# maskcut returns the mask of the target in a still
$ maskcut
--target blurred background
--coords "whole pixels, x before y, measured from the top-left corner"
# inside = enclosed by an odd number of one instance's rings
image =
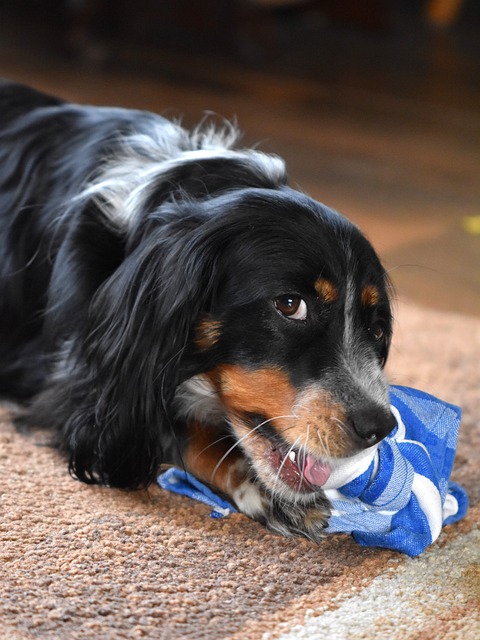
[[[237,121],[245,133],[243,143],[282,155],[287,161],[291,183],[353,219],[374,243],[390,273],[399,298],[433,308],[480,316],[480,2],[474,0],[128,0],[0,0],[0,75],[81,103],[110,104],[152,110],[170,117],[181,117],[185,125],[193,125],[209,111]]]

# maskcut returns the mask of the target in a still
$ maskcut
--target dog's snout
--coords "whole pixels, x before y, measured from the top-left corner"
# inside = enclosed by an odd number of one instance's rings
[[[396,425],[396,421],[392,413],[376,407],[372,408],[363,408],[354,412],[350,417],[350,422],[356,434],[364,441],[366,446],[372,446],[378,443],[390,433]]]

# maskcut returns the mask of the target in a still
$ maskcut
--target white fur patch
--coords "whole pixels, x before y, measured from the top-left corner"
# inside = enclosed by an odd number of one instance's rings
[[[266,517],[265,500],[257,486],[251,480],[245,480],[232,494],[232,498],[239,510],[246,515],[252,518]]]
[[[106,217],[116,226],[129,228],[141,210],[145,201],[169,172],[179,166],[211,159],[236,160],[250,167],[258,174],[263,175],[275,184],[280,184],[285,181],[286,171],[285,164],[281,158],[250,149],[240,150],[232,149],[239,136],[238,130],[230,123],[221,128],[202,125],[190,132],[175,123],[166,120],[160,123],[152,122],[147,132],[134,134],[122,141],[121,151],[106,164],[103,171],[80,195],[81,199],[94,199]]]
[[[192,419],[207,424],[219,424],[225,422],[225,414],[223,406],[215,390],[210,382],[203,376],[199,375],[192,378],[179,385],[175,395],[175,406],[178,416],[188,420]]]

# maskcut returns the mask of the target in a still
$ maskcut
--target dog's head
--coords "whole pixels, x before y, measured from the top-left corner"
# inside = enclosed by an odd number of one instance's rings
[[[377,444],[395,425],[389,409],[388,387],[382,371],[389,349],[392,322],[386,275],[372,247],[356,227],[339,214],[297,192],[282,186],[275,188],[245,188],[206,198],[166,203],[131,224],[127,235],[120,236],[119,264],[105,266],[106,256],[113,255],[100,236],[81,228],[73,233],[69,253],[82,255],[77,267],[71,257],[60,265],[58,287],[74,282],[80,293],[62,313],[76,325],[83,308],[89,308],[77,346],[83,365],[74,367],[92,398],[86,415],[75,415],[72,469],[81,479],[133,487],[152,480],[166,449],[176,449],[165,433],[181,433],[181,416],[196,415],[195,399],[184,390],[196,380],[208,381],[217,404],[254,469],[268,487],[288,493],[309,492],[324,484],[336,463]],[[92,282],[92,260],[85,261],[86,251],[99,255],[101,282]],[[90,305],[81,298],[95,291]],[[91,271],[84,275],[85,263]]]
[[[239,194],[218,199],[197,237],[197,250],[209,252],[212,266],[207,297],[191,328],[189,354],[196,368],[211,385],[243,450],[266,485],[277,490],[309,492],[327,481],[331,471],[341,460],[378,444],[392,429],[395,423],[389,408],[388,387],[383,371],[390,344],[392,319],[386,274],[370,244],[355,226],[340,215],[301,194],[286,188],[279,191],[247,190]]]

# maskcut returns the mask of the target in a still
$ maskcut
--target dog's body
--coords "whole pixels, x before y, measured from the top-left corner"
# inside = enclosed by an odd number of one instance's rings
[[[190,133],[153,113],[72,105],[14,84],[0,83],[0,393],[28,402],[28,422],[53,428],[73,474],[83,481],[127,488],[147,486],[163,464],[181,465],[235,502],[240,510],[281,533],[319,539],[330,510],[321,488],[340,461],[376,445],[394,427],[382,368],[389,350],[391,317],[385,273],[369,243],[347,219],[286,186],[285,166],[279,158],[250,150],[234,150],[235,130],[200,128]]]

